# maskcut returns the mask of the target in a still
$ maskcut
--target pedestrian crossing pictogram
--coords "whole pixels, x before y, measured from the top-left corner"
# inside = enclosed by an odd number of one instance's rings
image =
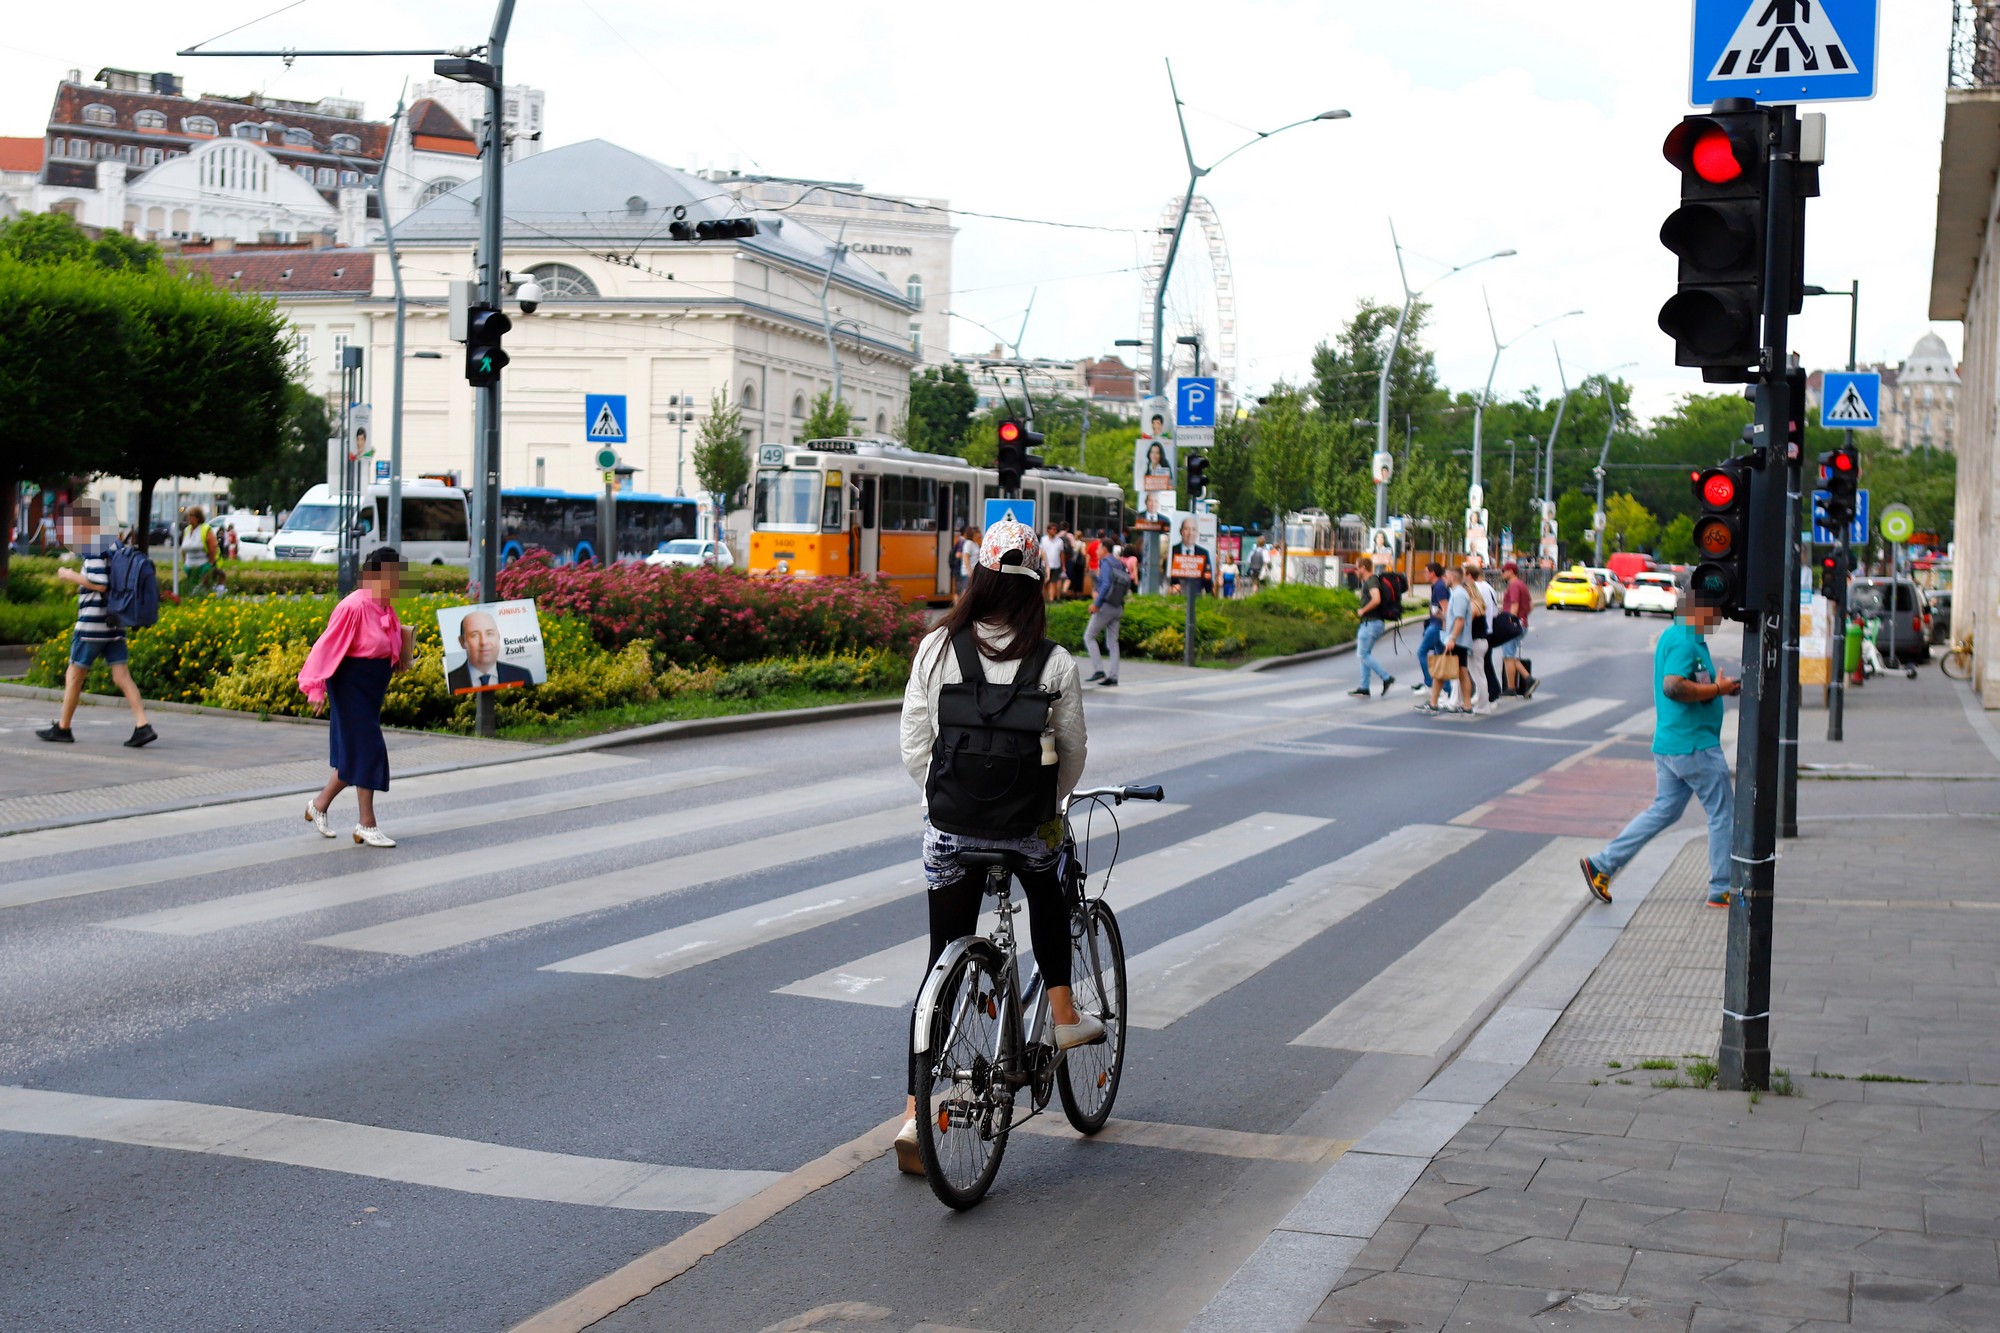
[[[1827,411],[1826,418],[1829,422],[1851,421],[1864,422],[1873,421],[1873,414],[1864,400],[1857,386],[1850,382],[1835,404]]]
[[[623,440],[624,432],[609,403],[604,403],[594,419],[589,435],[594,439]]]
[[[1752,0],[1710,75],[1713,80],[1763,78],[1774,74],[1851,73],[1854,63],[1820,0]]]

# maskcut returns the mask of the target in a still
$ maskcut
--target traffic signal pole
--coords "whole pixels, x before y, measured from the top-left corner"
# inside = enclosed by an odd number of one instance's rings
[[[1742,650],[1743,672],[1735,794],[1730,911],[1725,968],[1722,1036],[1718,1054],[1719,1084],[1727,1090],[1767,1089],[1770,1081],[1770,1008],[1773,901],[1783,712],[1778,692],[1783,670],[1784,600],[1791,590],[1785,586],[1786,477],[1784,450],[1791,410],[1786,353],[1797,235],[1799,120],[1792,106],[1770,108],[1767,201],[1762,290],[1762,334],[1753,435],[1759,462],[1752,485],[1746,622]]]
[[[1785,466],[1784,560],[1786,589],[1783,602],[1784,657],[1780,688],[1783,716],[1780,756],[1780,836],[1791,840],[1798,837],[1797,815],[1800,688],[1800,598],[1803,571],[1800,512],[1805,433],[1804,371],[1786,369],[1787,430],[1784,450]]]
[[[485,57],[492,70],[486,81],[486,125],[480,211],[480,300],[491,309],[500,310],[503,297],[504,271],[502,252],[504,133],[504,48],[515,0],[499,0]],[[496,374],[490,383],[479,386],[475,407],[475,455],[474,482],[478,497],[474,599],[492,600],[497,579],[500,536],[501,383]],[[498,727],[493,692],[476,693],[475,732],[482,737],[495,736]]]

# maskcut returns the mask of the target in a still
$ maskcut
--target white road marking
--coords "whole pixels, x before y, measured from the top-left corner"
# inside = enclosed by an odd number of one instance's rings
[[[412,957],[610,908],[619,907],[714,882],[918,833],[919,817],[913,806],[901,805],[893,809],[817,825],[516,894],[476,902],[313,940],[327,946]]]
[[[1261,813],[1118,865],[1109,899],[1116,911],[1124,911],[1329,824],[1330,820],[1286,814]],[[928,950],[928,937],[918,937],[779,988],[777,993],[897,1008],[911,1003],[922,977]],[[1024,954],[1027,950],[1026,922],[1017,924],[1017,937]],[[982,913],[980,930],[990,931],[994,919],[991,913]]]
[[[1580,725],[1604,713],[1620,707],[1622,701],[1609,698],[1585,698],[1546,713],[1540,713],[1520,723],[1523,728],[1549,730],[1561,730]]]
[[[1189,694],[1181,697],[1183,702],[1220,702],[1266,695],[1289,693],[1310,689],[1329,694],[1340,694],[1335,681],[1321,677],[1272,681],[1261,684]]]
[[[1441,860],[1479,841],[1479,830],[1435,825],[1410,825],[1294,879],[1281,888],[1127,960],[1131,1026],[1162,1029],[1248,979]]]
[[[630,940],[544,966],[541,970],[598,974],[647,979],[663,977],[924,892],[921,860],[872,871]],[[1140,804],[1125,806],[1118,815],[1126,832],[1143,824],[1185,810],[1185,806]]]
[[[635,1210],[717,1214],[781,1179],[784,1173],[661,1165],[516,1148],[476,1141],[319,1118],[191,1102],[119,1098],[0,1086],[0,1130],[109,1142],[297,1166],[491,1196]]]
[[[1292,1043],[1327,1048],[1431,1056],[1452,1040],[1488,999],[1538,954],[1551,934],[1569,920],[1586,892],[1577,868],[1578,858],[1599,848],[1598,841],[1559,837],[1496,883],[1413,948],[1369,980]]]
[[[291,822],[291,838],[209,848],[120,865],[70,872],[0,885],[0,908],[155,884],[225,871],[344,852],[374,857],[374,852],[360,852],[340,824],[342,836],[329,840],[320,837],[303,822],[303,805],[289,797],[286,812]],[[591,806],[708,785],[752,775],[757,769],[707,767],[591,786],[572,786],[518,798],[431,812],[394,820],[392,832],[406,842],[418,836],[506,823]],[[147,929],[130,923],[147,919],[139,917],[105,923]]]
[[[95,849],[193,833],[200,833],[282,819],[298,821],[303,810],[297,794],[125,817],[89,824],[87,835],[77,827],[54,828],[0,837],[0,864],[72,851],[83,837]],[[428,774],[401,780],[392,788],[394,798],[421,798],[462,791],[469,782],[500,785],[559,777],[642,763],[632,758],[593,753],[533,758],[467,770]]]

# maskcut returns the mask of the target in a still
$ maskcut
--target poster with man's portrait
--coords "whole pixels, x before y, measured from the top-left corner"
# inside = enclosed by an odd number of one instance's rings
[[[521,599],[439,609],[437,616],[444,651],[443,664],[448,689],[455,695],[545,684],[547,676],[544,648],[534,600]]]

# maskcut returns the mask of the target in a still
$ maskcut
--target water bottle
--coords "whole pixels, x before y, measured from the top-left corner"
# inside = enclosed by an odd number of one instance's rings
[[[1040,735],[1041,747],[1041,763],[1045,766],[1051,766],[1057,764],[1058,760],[1055,735],[1052,729],[1045,729]]]

